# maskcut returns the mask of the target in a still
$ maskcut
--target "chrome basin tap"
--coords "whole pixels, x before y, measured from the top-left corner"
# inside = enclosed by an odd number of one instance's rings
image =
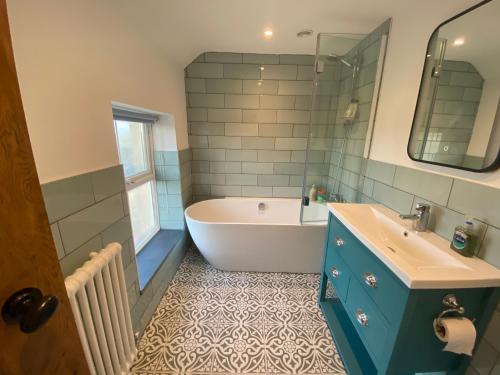
[[[430,211],[431,205],[422,203],[417,203],[415,207],[416,213],[417,214],[401,215],[400,216],[401,219],[409,220],[413,220],[412,226],[414,230],[422,232],[426,231],[427,229],[430,216]]]

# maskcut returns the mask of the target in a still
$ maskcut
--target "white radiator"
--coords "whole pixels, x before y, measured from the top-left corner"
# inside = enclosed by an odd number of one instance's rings
[[[121,256],[121,244],[113,243],[108,245],[98,253],[90,253],[90,260],[86,262],[71,275],[65,279],[65,283],[86,359],[91,373],[97,375],[128,374],[136,354],[136,350],[129,309],[124,273]]]

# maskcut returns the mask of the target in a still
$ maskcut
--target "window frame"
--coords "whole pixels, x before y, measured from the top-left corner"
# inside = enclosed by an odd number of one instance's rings
[[[145,152],[146,156],[147,170],[131,176],[124,176],[127,196],[127,201],[130,202],[129,197],[129,192],[137,188],[146,183],[151,182],[151,190],[154,219],[154,226],[152,230],[144,240],[136,244],[133,237],[136,256],[160,230],[159,211],[156,189],[156,182],[154,161],[153,152],[153,128],[154,122],[134,118],[126,119],[116,118],[113,115],[113,125],[114,127],[118,153],[121,165],[123,164],[120,152],[120,146],[117,128],[117,121],[127,121],[142,124],[143,129]]]

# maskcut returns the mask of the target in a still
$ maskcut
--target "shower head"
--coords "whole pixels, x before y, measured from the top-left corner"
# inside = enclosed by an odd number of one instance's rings
[[[342,57],[334,53],[330,53],[327,57],[328,60],[331,61],[338,61],[351,68],[353,67],[353,64],[346,60]]]

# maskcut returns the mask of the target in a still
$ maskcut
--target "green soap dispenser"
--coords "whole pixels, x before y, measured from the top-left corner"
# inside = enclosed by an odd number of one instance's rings
[[[476,236],[473,220],[474,219],[470,217],[466,217],[465,225],[460,225],[455,228],[450,246],[454,250],[458,253],[464,256],[469,257],[473,256],[476,248],[477,240],[477,234]]]

